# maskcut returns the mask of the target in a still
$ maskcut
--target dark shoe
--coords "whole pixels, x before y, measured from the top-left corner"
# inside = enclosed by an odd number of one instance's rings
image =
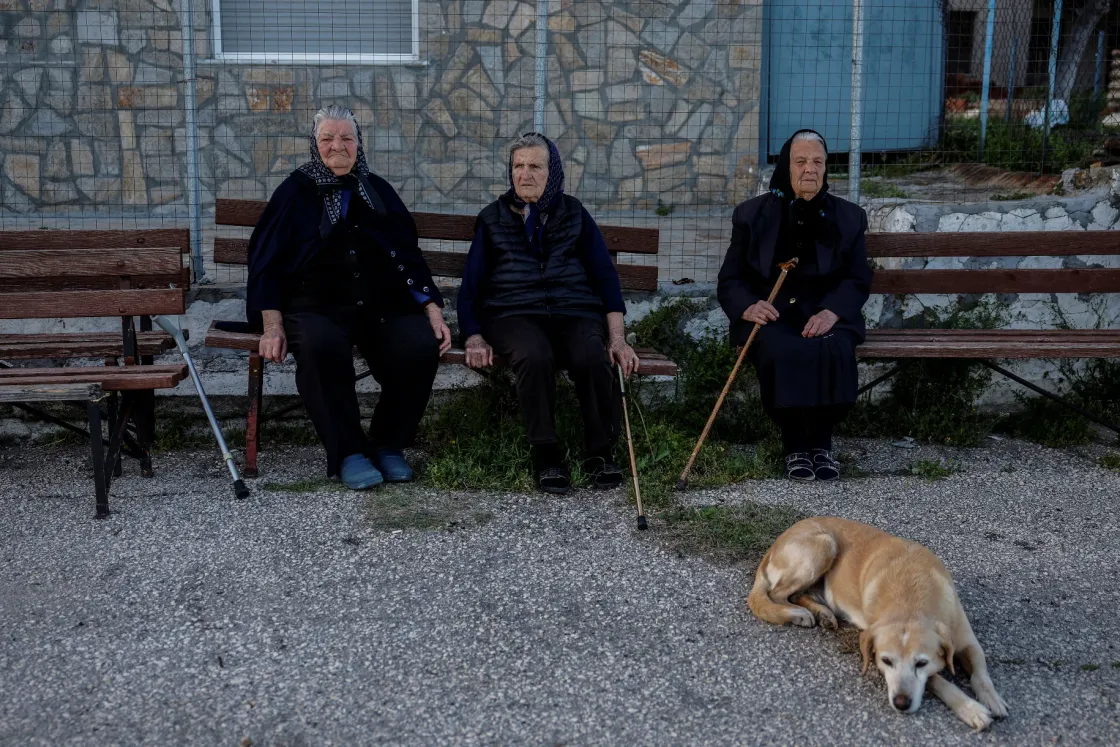
[[[378,468],[388,482],[407,482],[413,480],[414,472],[404,457],[403,450],[395,449],[379,449],[375,456]]]
[[[814,449],[812,452],[812,461],[816,480],[821,481],[829,482],[838,480],[840,476],[840,463],[832,456],[830,451],[823,449]]]
[[[787,478],[794,481],[803,482],[815,481],[816,477],[813,465],[808,453],[800,452],[797,452],[786,455],[785,460]]]
[[[592,488],[599,490],[605,490],[619,487],[624,481],[625,476],[621,468],[610,460],[602,457],[592,457],[584,461],[583,470],[590,476]]]
[[[384,480],[383,475],[363,454],[353,454],[343,459],[340,468],[340,479],[347,487],[353,490],[362,490],[374,487],[381,484]]]
[[[564,494],[569,491],[571,483],[571,477],[570,470],[565,466],[557,466],[540,470],[537,474],[537,485],[540,490],[548,493],[557,494]]]

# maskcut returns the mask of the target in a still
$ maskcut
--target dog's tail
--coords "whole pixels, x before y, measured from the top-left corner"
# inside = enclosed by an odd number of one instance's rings
[[[766,574],[766,570],[770,560],[772,547],[764,556],[757,569],[753,586],[747,597],[747,604],[752,613],[760,619],[774,624],[781,625],[789,621],[788,611],[781,605],[774,602],[769,595],[771,586]]]

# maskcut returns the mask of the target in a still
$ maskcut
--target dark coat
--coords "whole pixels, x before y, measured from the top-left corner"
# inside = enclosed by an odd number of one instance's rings
[[[247,290],[247,315],[250,326],[260,329],[262,310],[279,310],[283,308],[285,290],[327,242],[321,231],[324,208],[314,181],[301,172],[296,170],[274,192],[250,239]],[[443,300],[418,246],[417,230],[413,218],[392,186],[371,172],[367,179],[385,207],[385,212],[363,211],[367,218],[356,230],[360,231],[362,240],[388,254],[398,272],[396,280],[411,291],[422,291],[433,301],[443,307]]]
[[[801,329],[812,315],[827,308],[840,318],[833,329],[850,331],[860,343],[866,335],[862,309],[868,298],[872,272],[867,263],[866,241],[867,216],[861,207],[827,193],[823,200],[823,215],[816,229],[815,252],[801,250],[803,260],[810,259],[790,272],[774,304],[782,322]],[[798,247],[778,247],[785,207],[784,201],[770,192],[742,203],[734,210],[732,238],[718,277],[718,300],[731,322],[730,337],[737,344],[744,344],[753,325],[741,319],[743,312],[754,303],[767,299],[780,272],[775,266],[776,256],[798,256]]]

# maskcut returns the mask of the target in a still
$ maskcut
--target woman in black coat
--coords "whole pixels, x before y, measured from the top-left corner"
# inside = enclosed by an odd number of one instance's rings
[[[821,135],[811,130],[800,130],[783,145],[768,193],[741,203],[734,212],[732,239],[719,275],[718,298],[731,323],[731,339],[738,345],[744,344],[754,323],[761,326],[748,355],[758,375],[763,406],[781,430],[788,478],[802,481],[839,479],[839,465],[831,454],[833,430],[855,402],[858,381],[855,348],[866,337],[862,309],[867,300],[872,273],[867,263],[865,236],[868,220],[862,208],[828,193],[826,170],[827,147]],[[777,265],[796,256],[800,262],[789,274],[772,306],[766,300],[779,274]]]
[[[246,306],[249,324],[263,331],[259,348],[262,358],[282,362],[290,348],[296,359],[296,385],[327,455],[327,471],[352,489],[367,489],[384,481],[403,482],[414,477],[402,450],[411,445],[428,401],[441,354],[450,347],[451,337],[442,315],[443,299],[420,252],[413,218],[391,185],[369,170],[363,151],[360,130],[351,111],[335,104],[317,112],[310,142],[310,158],[275,190],[250,239]],[[367,435],[361,427],[352,351],[356,345],[382,389]]]

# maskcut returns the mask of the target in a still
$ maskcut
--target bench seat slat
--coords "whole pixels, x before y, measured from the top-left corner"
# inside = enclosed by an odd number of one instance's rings
[[[52,291],[0,294],[0,319],[59,318],[127,316],[185,313],[185,295],[183,289],[134,289],[130,290],[98,290]]]
[[[216,329],[212,326],[206,335],[205,342],[207,346],[215,348],[251,351],[258,351],[260,335],[251,333],[228,332]],[[640,363],[639,374],[650,375],[676,375],[677,365],[660,354],[645,357],[639,352]],[[441,357],[441,363],[465,363],[465,351],[454,347]]]
[[[188,375],[186,366],[162,365],[164,366],[86,367],[60,368],[26,368],[0,369],[0,387],[40,384],[73,384],[84,383],[99,384],[103,389],[115,391],[173,388]]]
[[[123,355],[123,336],[119,333],[100,333],[57,335],[0,335],[0,359],[84,358],[119,357]],[[138,354],[142,356],[157,355],[174,348],[175,343],[170,336],[162,332],[137,332],[137,342]]]

